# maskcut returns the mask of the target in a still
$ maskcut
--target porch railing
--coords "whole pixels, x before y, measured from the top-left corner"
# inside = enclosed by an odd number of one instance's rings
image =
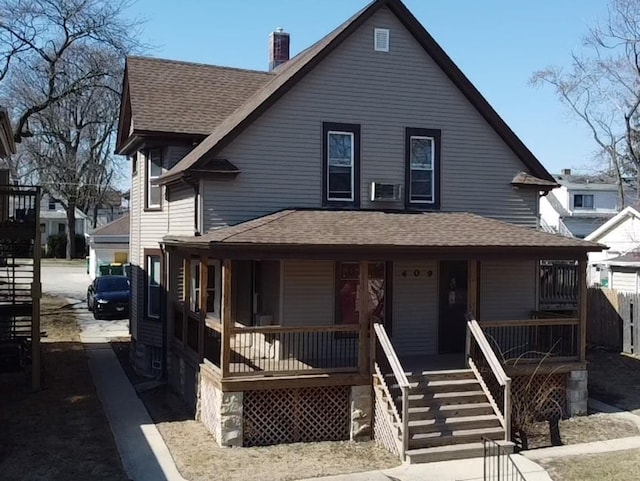
[[[388,337],[384,326],[378,323],[374,323],[375,341],[375,359],[374,366],[378,389],[382,390],[389,405],[389,412],[392,417],[392,424],[399,429],[400,433],[400,443],[399,450],[400,458],[404,460],[409,442],[408,414],[409,410],[409,392],[410,384]]]
[[[515,463],[508,451],[501,445],[497,442],[487,438],[483,438],[483,481],[526,481],[526,479]]]
[[[359,347],[360,325],[336,325],[334,326],[300,327],[272,326],[234,327],[230,329],[229,358],[228,373],[234,376],[245,376],[268,373],[272,374],[342,372],[356,372],[359,368]]]
[[[478,323],[474,318],[467,322],[466,357],[469,367],[473,370],[497,416],[505,432],[505,440],[509,441],[511,437],[511,380],[506,374],[503,367]]]
[[[554,318],[552,319],[535,319],[500,321],[483,321],[479,324],[489,341],[491,346],[498,354],[502,361],[508,364],[545,360],[552,361],[573,361],[579,359],[580,349],[580,321],[576,318]]]

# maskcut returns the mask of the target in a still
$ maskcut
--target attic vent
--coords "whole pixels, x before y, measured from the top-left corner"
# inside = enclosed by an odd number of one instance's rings
[[[390,33],[389,29],[379,28],[374,28],[374,50],[380,52],[389,52],[389,41]]]

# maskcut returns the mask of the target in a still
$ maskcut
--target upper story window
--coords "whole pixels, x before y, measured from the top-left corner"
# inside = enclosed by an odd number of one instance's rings
[[[575,194],[574,197],[574,208],[593,209],[594,207],[594,194]]]
[[[163,172],[162,155],[161,149],[157,148],[148,150],[146,158],[146,171],[147,175],[146,184],[146,203],[145,207],[148,209],[161,209],[162,205],[162,187],[158,185],[154,185],[154,181],[161,176]]]
[[[48,210],[56,210],[56,200],[52,198],[50,198],[48,202]]]
[[[438,208],[440,203],[439,192],[440,141],[441,135],[440,130],[407,128],[405,142],[405,187],[407,207],[430,209]]]
[[[323,152],[323,201],[324,205],[348,206],[359,206],[359,175],[360,153],[360,125],[346,124],[323,123],[323,132],[324,145]]]

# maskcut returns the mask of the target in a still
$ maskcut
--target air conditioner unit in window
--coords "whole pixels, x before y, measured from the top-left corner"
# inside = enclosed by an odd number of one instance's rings
[[[375,182],[371,182],[371,201],[393,201],[401,199],[402,191],[402,185],[398,184],[392,184]]]

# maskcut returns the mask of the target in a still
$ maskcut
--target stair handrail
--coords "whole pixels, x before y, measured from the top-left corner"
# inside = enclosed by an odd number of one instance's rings
[[[410,385],[408,380],[390,340],[383,325],[379,323],[374,323],[374,329],[376,337],[376,342],[378,342],[392,370],[402,394],[402,409],[401,420],[402,426],[401,454],[401,459],[404,460],[406,452],[408,449],[409,438],[408,419],[409,400],[408,398]]]
[[[467,323],[467,337],[465,357],[469,365],[480,382],[502,425],[505,432],[505,441],[510,441],[511,435],[511,379],[506,373],[501,363],[493,350],[477,320],[470,318]],[[471,356],[471,341],[472,337],[479,348],[486,362],[498,383],[503,390],[503,399],[502,414],[499,407],[498,407]]]

